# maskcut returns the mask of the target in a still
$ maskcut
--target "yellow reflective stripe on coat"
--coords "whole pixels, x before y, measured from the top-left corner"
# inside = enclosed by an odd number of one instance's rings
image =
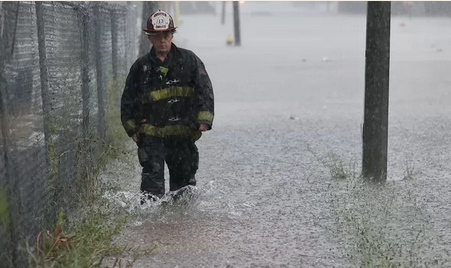
[[[202,111],[198,113],[198,115],[197,120],[200,121],[205,121],[212,122],[214,117],[214,115],[210,112],[206,111]]]
[[[147,124],[143,124],[139,129],[139,132],[142,133],[153,136],[158,137],[163,137],[175,135],[179,135],[188,136],[194,139],[195,140],[199,139],[201,135],[200,131],[197,130],[187,126],[181,125],[176,125],[161,127],[156,127],[152,125]]]
[[[136,121],[134,120],[128,120],[124,122],[123,125],[125,129],[127,132],[136,128],[137,124],[136,126]]]
[[[153,102],[174,97],[191,97],[195,96],[195,93],[194,88],[188,87],[168,87],[170,88],[166,88],[150,92],[151,93],[145,94],[142,98],[142,102],[145,103]]]
[[[167,74],[169,70],[168,68],[161,66],[160,65],[159,70],[165,75],[163,76],[167,76]]]

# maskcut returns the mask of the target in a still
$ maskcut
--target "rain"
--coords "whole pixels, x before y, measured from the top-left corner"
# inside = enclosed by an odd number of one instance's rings
[[[115,241],[142,246],[158,245],[154,253],[138,258],[133,267],[146,267],[151,264],[160,267],[442,267],[449,266],[450,232],[449,182],[450,112],[449,78],[451,39],[445,34],[451,27],[450,17],[401,14],[393,14],[391,24],[389,119],[387,182],[381,185],[368,184],[360,179],[364,99],[366,18],[364,9],[356,2],[355,12],[348,5],[349,12],[337,10],[342,3],[332,2],[240,2],[241,46],[227,45],[227,38],[235,36],[231,3],[226,4],[225,24],[221,24],[221,2],[215,2],[215,14],[180,15],[181,24],[173,43],[193,50],[204,62],[214,85],[216,106],[215,128],[198,142],[201,159],[197,177],[199,194],[196,201],[182,208],[136,210],[136,222],[124,230]],[[128,180],[125,187],[132,191],[137,186]]]
[[[225,267],[451,267],[451,261],[451,155],[451,77],[451,2],[391,2],[387,163],[386,180],[379,181],[361,177],[365,100],[365,60],[367,33],[367,2],[346,2],[334,1],[312,2],[239,1],[239,36],[236,35],[232,2],[181,2],[176,16],[174,5],[167,4],[168,11],[179,23],[173,42],[176,46],[192,50],[203,62],[214,87],[215,117],[212,130],[204,133],[197,143],[200,157],[195,186],[177,202],[166,196],[155,202],[140,203],[141,169],[133,140],[126,140],[128,153],[109,163],[100,175],[101,181],[115,186],[101,194],[111,211],[128,214],[127,222],[113,239],[113,244],[122,247],[148,249],[135,257],[126,254],[110,255],[101,260],[104,267],[117,267],[118,260],[134,267]],[[169,171],[165,168],[166,190],[169,189]],[[141,15],[136,19],[137,31],[141,30]],[[143,2],[130,2],[140,10]]]

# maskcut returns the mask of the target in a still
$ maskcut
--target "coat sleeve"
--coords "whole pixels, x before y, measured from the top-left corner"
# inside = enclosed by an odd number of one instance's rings
[[[204,124],[208,125],[210,130],[212,128],[214,116],[214,96],[212,84],[203,62],[194,54],[193,54],[195,66],[194,68],[195,76],[194,83],[195,81],[195,90],[197,94],[198,100],[198,111],[197,120],[198,124]]]
[[[130,137],[137,133],[139,125],[139,120],[136,115],[138,114],[138,107],[137,102],[138,98],[137,93],[137,83],[138,65],[136,61],[135,63],[131,68],[129,73],[126,79],[125,87],[122,95],[121,102],[121,118],[122,124],[125,130]]]

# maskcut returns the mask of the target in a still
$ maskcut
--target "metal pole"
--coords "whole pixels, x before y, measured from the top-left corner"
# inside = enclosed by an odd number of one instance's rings
[[[175,25],[176,27],[180,26],[180,14],[179,1],[175,1],[174,4],[174,13]]]
[[[94,7],[94,17],[95,39],[95,44],[96,66],[96,79],[97,85],[98,107],[98,136],[101,141],[105,137],[106,129],[105,117],[106,95],[106,90],[104,78],[103,74],[105,66],[102,65],[102,61],[101,40],[101,19],[100,3],[96,3]]]
[[[118,75],[118,55],[117,57],[118,51],[118,28],[116,24],[117,17],[117,13],[115,9],[110,10],[111,18],[111,28],[112,48],[112,65],[113,77],[113,81],[116,82]]]
[[[235,44],[235,46],[240,46],[241,44],[240,31],[240,27],[239,8],[239,2],[237,1],[233,1],[233,7],[234,25]]]
[[[143,1],[142,16],[142,27],[140,28],[147,28],[147,20],[150,15],[154,12],[157,11],[158,5],[158,3],[154,1]],[[150,52],[150,44],[147,36],[141,29],[139,48],[139,56],[142,56]]]
[[[377,180],[386,180],[387,176],[387,155],[388,133],[388,115],[389,93],[390,36],[391,1],[368,1],[367,20],[366,55],[365,82],[365,103],[363,133],[363,151],[362,174],[364,178],[371,178]]]
[[[46,164],[48,177],[46,190],[56,187],[56,174],[50,174],[52,164],[51,157],[52,136],[50,128],[51,128],[51,95],[49,83],[48,64],[46,49],[46,38],[44,12],[44,7],[42,2],[36,1],[36,8],[37,29],[38,41],[39,61],[40,73],[41,95],[42,102],[44,138],[46,151]],[[50,212],[46,216],[46,224],[50,224],[54,220],[51,214],[57,209],[53,205],[56,201],[57,196],[54,191],[48,190],[49,210]]]
[[[222,6],[221,21],[221,25],[224,25],[225,23],[226,3],[226,1],[222,1]]]
[[[8,57],[6,55],[9,51],[7,50],[6,29],[4,30],[6,18],[3,15],[3,3],[0,3],[0,127],[3,147],[0,151],[2,154],[0,158],[3,162],[5,170],[5,178],[0,178],[0,189],[5,196],[8,215],[5,218],[9,219],[0,230],[4,236],[0,241],[0,246],[4,248],[4,258],[0,258],[0,267],[6,261],[5,258],[10,259],[13,265],[18,265],[18,256],[16,247],[10,245],[18,245],[20,235],[16,221],[18,221],[13,212],[19,213],[20,206],[17,205],[18,195],[14,189],[16,189],[14,181],[17,181],[14,172],[14,167],[10,158],[10,137],[9,110],[7,81],[4,76],[5,72],[5,62]]]
[[[136,36],[136,31],[137,21],[136,14],[137,16],[136,7],[131,3],[133,2],[127,2],[126,26],[126,35],[127,43],[126,58],[127,60],[126,65],[126,69],[130,68],[130,67],[136,59],[137,55],[136,54],[136,47],[137,43]]]
[[[50,116],[51,108],[49,84],[48,71],[48,64],[46,50],[45,25],[43,3],[38,1],[36,3],[37,30],[38,36],[39,65],[40,69],[41,95],[43,108],[43,121],[44,135],[45,145],[47,149],[50,142]],[[50,164],[48,155],[47,160],[47,166],[51,165]],[[49,152],[49,149],[46,150]]]
[[[89,34],[89,15],[87,8],[80,9],[82,20],[82,66],[81,70],[82,78],[82,106],[83,104],[82,113],[82,127],[83,133],[85,138],[87,138],[89,134],[90,111],[89,102],[90,98],[89,81],[89,52],[90,50],[89,45],[90,41]]]

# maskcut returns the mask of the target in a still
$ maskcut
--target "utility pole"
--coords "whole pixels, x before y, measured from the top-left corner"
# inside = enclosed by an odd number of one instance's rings
[[[175,1],[174,4],[174,14],[175,26],[178,27],[180,26],[180,10],[179,1]]]
[[[225,23],[225,17],[226,5],[226,1],[222,1],[222,5],[221,18],[221,25],[224,25]]]
[[[383,181],[387,179],[388,115],[389,93],[390,40],[391,1],[367,1],[367,8],[366,55],[365,80],[365,103],[364,114],[363,137],[363,150],[362,173],[363,177],[365,178]]]
[[[240,46],[241,44],[240,32],[240,28],[239,9],[239,2],[237,1],[233,1],[233,7],[234,25],[235,44],[235,46]]]

